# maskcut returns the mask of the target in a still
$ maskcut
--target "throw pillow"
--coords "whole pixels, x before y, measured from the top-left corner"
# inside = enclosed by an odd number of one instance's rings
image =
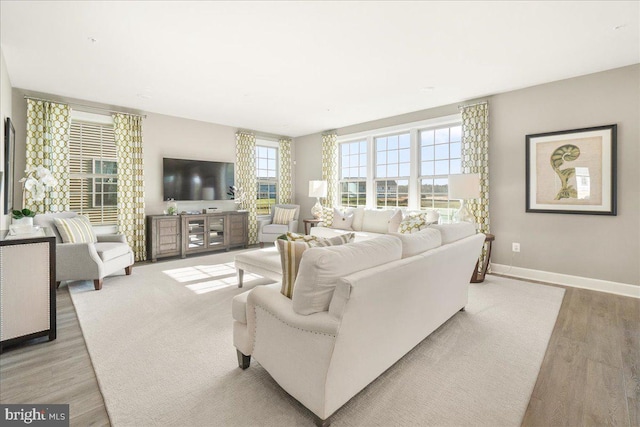
[[[342,212],[336,208],[334,208],[333,215],[333,221],[331,227],[335,229],[352,230],[352,225],[354,218],[354,212]]]
[[[282,270],[282,282],[281,293],[288,298],[292,298],[294,286],[298,271],[300,261],[305,250],[315,245],[314,241],[295,241],[278,239],[276,242],[280,253]]]
[[[431,224],[438,222],[436,221],[432,221],[428,219],[429,213],[419,213],[421,214],[410,215],[404,218],[401,222],[398,228],[398,232],[404,234],[413,233],[417,232],[426,228]]]
[[[403,218],[403,214],[401,210],[397,209],[394,213],[389,220],[388,225],[388,232],[394,233],[398,231],[399,226]]]
[[[288,225],[290,221],[294,220],[296,209],[291,207],[291,209],[278,207],[276,206],[274,209],[273,224]]]
[[[57,229],[64,243],[93,243],[97,242],[97,238],[92,228],[89,218],[83,215],[72,218],[55,218],[54,221]]]

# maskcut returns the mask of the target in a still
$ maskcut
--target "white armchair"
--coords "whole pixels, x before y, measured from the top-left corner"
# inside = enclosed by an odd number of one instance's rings
[[[281,235],[288,232],[296,232],[298,228],[298,221],[300,206],[291,204],[277,204],[271,207],[271,213],[269,217],[259,221],[258,228],[258,241],[260,242],[260,246],[263,247],[264,243],[273,242]],[[287,224],[274,224],[273,221],[276,207],[284,209],[295,209],[294,218]]]
[[[50,228],[56,236],[56,281],[59,287],[61,281],[70,280],[93,280],[95,290],[101,290],[103,282],[103,278],[119,270],[124,269],[127,276],[131,274],[134,261],[133,253],[124,235],[117,234],[96,236],[98,241],[94,243],[64,243],[55,225],[54,218],[72,218],[78,216],[73,211],[54,214],[39,214],[34,217],[34,224]]]

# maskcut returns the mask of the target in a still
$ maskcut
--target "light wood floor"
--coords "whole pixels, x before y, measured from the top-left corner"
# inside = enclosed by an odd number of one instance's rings
[[[640,300],[574,288],[566,288],[566,294],[534,389],[523,422],[523,426],[640,426]],[[57,291],[58,337],[56,341],[18,347],[0,355],[0,403],[70,403],[71,426],[95,426],[109,425],[109,420],[67,287],[62,287]]]

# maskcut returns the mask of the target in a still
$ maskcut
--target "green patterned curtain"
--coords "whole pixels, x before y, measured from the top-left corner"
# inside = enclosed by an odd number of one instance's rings
[[[487,102],[461,107],[463,144],[462,149],[462,173],[476,173],[480,174],[480,198],[475,200],[469,201],[468,208],[474,215],[480,231],[485,234],[490,232],[489,206],[489,169],[488,165],[489,159],[489,126],[488,117],[489,111]]]
[[[118,222],[119,232],[125,235],[134,253],[135,261],[141,261],[146,260],[145,227],[144,177],[143,168],[143,146],[142,117],[125,114],[113,114],[117,162],[118,195],[117,199],[118,211]]]
[[[331,132],[322,135],[322,180],[327,181],[327,196],[325,200],[325,206],[331,208],[337,205],[338,181],[338,149],[337,136],[336,132]]]
[[[248,228],[249,244],[258,244],[257,209],[257,190],[256,167],[256,139],[254,134],[240,131],[236,133],[236,186],[241,194],[244,195],[243,206],[248,212]]]
[[[291,144],[292,140],[289,138],[279,138],[279,178],[278,182],[279,186],[278,191],[279,204],[292,204],[292,172],[291,149]]]
[[[56,180],[58,184],[53,188],[47,189],[44,200],[39,201],[35,200],[30,192],[26,192],[22,207],[39,213],[56,212],[62,212],[69,209],[69,184],[68,143],[71,118],[71,108],[67,105],[44,101],[27,99],[27,113],[26,164],[27,168],[42,166],[48,169]]]

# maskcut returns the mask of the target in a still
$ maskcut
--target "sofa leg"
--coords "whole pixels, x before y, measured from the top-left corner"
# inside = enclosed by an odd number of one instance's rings
[[[238,275],[238,288],[242,288],[243,286],[243,278],[244,270],[240,269],[239,268],[237,273]]]
[[[132,271],[133,265],[129,265],[131,266],[125,267],[125,274],[127,275],[131,275]]]
[[[259,245],[260,243],[260,248],[264,248],[264,242],[260,242]]]
[[[467,310],[465,309],[467,308],[463,307],[458,311],[463,312]]]
[[[56,289],[60,289],[59,288],[61,284],[61,281],[56,281]]]
[[[331,422],[331,417],[329,417],[326,419],[324,419],[324,420],[317,416],[318,415],[313,414],[314,422],[316,426],[321,427],[326,427],[330,426]]]
[[[251,356],[249,354],[248,356],[237,350],[238,363],[240,368],[244,370],[248,368],[250,365]]]
[[[95,279],[94,282],[94,286],[95,290],[101,290],[102,288],[103,280],[101,279]]]

